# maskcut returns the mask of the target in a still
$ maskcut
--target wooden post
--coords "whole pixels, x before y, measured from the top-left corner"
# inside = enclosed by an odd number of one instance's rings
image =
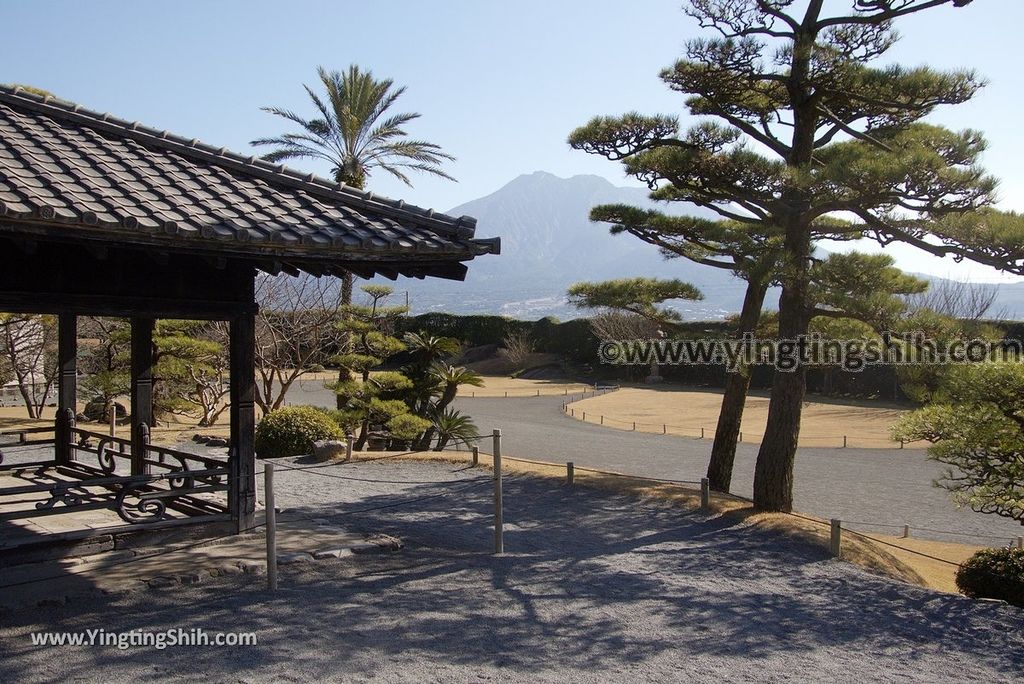
[[[274,492],[274,464],[267,460],[264,465],[265,485],[266,545],[268,590],[276,591],[278,586],[277,577],[276,521],[275,499]]]
[[[710,488],[709,479],[705,477],[701,479],[701,500],[700,507],[702,511],[706,511],[710,509]]]
[[[740,431],[738,435],[738,440],[739,442],[743,442],[743,433]]]
[[[637,422],[633,421],[632,426],[632,430],[635,431],[636,429],[636,423]]]
[[[571,486],[574,484],[574,462],[566,462],[567,478],[567,484]]]
[[[231,479],[229,489],[229,508],[238,533],[250,529],[255,526],[255,453],[254,442],[255,420],[255,315],[247,312],[230,320],[230,459]]]
[[[600,416],[600,424],[603,425],[604,423],[604,418],[603,414],[601,415]]]
[[[1024,549],[1024,536],[1018,536],[1017,539],[1017,548],[1020,549]]]
[[[149,474],[150,468],[145,462],[147,447],[146,435],[153,419],[153,339],[154,319],[145,317],[132,317],[130,320],[131,332],[131,472],[132,476]]]
[[[494,429],[492,434],[493,438],[493,469],[494,491],[494,540],[495,554],[503,554],[503,517],[502,484],[501,437],[501,429]]]
[[[666,434],[667,434],[667,425],[665,424],[663,424],[663,435]]]
[[[830,550],[833,556],[837,558],[841,556],[841,521],[838,519],[832,519],[830,522]]]
[[[905,525],[904,524],[902,537],[905,538],[909,538],[910,536],[910,527],[909,525]]]
[[[59,314],[58,322],[58,407],[55,425],[55,461],[62,465],[70,463],[72,459],[72,436],[70,431],[74,416],[77,412],[77,316],[70,314]],[[69,412],[72,420],[68,421]]]
[[[585,423],[586,419],[586,413],[584,410],[582,413],[582,419]]]
[[[351,460],[353,451],[353,445],[355,437],[351,432],[346,435],[346,454],[345,459],[346,461]]]
[[[705,430],[702,426],[700,429],[700,439],[704,439],[705,437]]]
[[[472,464],[475,468],[479,463],[479,446],[472,446]]]
[[[845,434],[843,437],[843,448],[847,448],[847,437]]]

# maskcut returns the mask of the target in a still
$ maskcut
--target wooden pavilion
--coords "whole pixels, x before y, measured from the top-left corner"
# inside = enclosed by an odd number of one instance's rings
[[[51,486],[32,515],[51,514],[76,507],[113,508],[126,522],[145,525],[159,522],[168,508],[227,522],[237,531],[252,527],[255,508],[254,395],[255,273],[339,275],[464,279],[471,258],[500,252],[499,239],[474,239],[475,219],[435,213],[170,134],[52,99],[0,86],[0,311],[55,314],[59,319],[57,419],[52,431],[53,459],[32,465],[72,476],[56,485],[24,485],[16,493]],[[230,451],[226,462],[149,444],[152,415],[154,321],[159,318],[225,320],[230,326]],[[123,440],[81,429],[75,424],[77,317],[83,315],[126,317],[131,321],[131,439]],[[209,494],[226,493],[226,503],[218,507]]]

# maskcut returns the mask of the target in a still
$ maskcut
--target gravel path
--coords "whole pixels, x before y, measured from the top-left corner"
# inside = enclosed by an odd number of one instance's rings
[[[931,485],[942,470],[942,465],[928,459],[924,449],[872,449],[800,448],[795,465],[794,505],[797,510],[827,518],[892,524],[892,528],[850,524],[852,528],[900,535],[903,525],[962,533],[973,537],[918,531],[915,536],[983,545],[1002,545],[1024,533],[1022,526],[1010,520],[957,508],[945,491]],[[483,432],[500,427],[503,437],[503,454],[558,462],[573,461],[577,465],[660,478],[698,481],[705,474],[712,441],[619,430],[583,422],[564,415],[561,409],[563,397],[539,397],[526,398],[458,399],[455,407],[471,416]],[[757,444],[738,445],[732,491],[743,496],[751,496]]]
[[[280,592],[269,596],[255,578],[231,577],[196,586],[85,599],[66,605],[0,615],[0,681],[359,681],[743,681],[1019,681],[1024,665],[1024,613],[1016,608],[946,595],[876,576],[787,538],[656,504],[521,476],[506,481],[506,556],[490,556],[489,483],[486,471],[439,464],[384,461],[315,471],[352,479],[328,478],[310,471],[278,471],[279,498],[290,516],[332,516],[354,529],[396,534],[407,544],[396,554],[283,566]],[[30,631],[193,629],[255,631],[258,646],[166,650],[30,646]]]

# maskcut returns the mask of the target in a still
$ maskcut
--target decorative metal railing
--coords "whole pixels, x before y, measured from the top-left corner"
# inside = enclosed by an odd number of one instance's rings
[[[35,508],[0,512],[0,520],[24,518],[69,512],[73,510],[111,509],[128,524],[156,522],[169,518],[169,509],[187,516],[226,514],[230,473],[228,461],[194,454],[148,443],[148,430],[143,433],[145,445],[136,469],[145,469],[145,474],[117,475],[119,460],[123,460],[130,468],[133,461],[131,440],[78,428],[71,424],[68,428],[72,458],[71,462],[58,466],[55,461],[45,464],[74,479],[0,488],[0,497],[45,493],[49,497],[35,503]],[[53,432],[53,428],[32,428],[25,430],[0,433],[2,437],[15,438],[14,444],[57,444],[55,439],[29,440],[28,435]],[[96,467],[87,462],[86,454],[96,458]],[[25,464],[35,468],[40,464]]]

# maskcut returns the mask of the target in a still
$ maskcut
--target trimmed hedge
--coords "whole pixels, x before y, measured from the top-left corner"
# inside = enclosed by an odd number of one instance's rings
[[[1004,548],[980,550],[961,565],[956,575],[956,585],[963,594],[973,598],[991,598],[1003,600],[1015,606],[1024,607],[1024,549]]]
[[[278,409],[264,416],[257,427],[255,435],[255,451],[260,458],[274,458],[312,454],[314,441],[330,439],[342,439],[344,436],[338,424],[322,411],[310,406],[297,406]]]

